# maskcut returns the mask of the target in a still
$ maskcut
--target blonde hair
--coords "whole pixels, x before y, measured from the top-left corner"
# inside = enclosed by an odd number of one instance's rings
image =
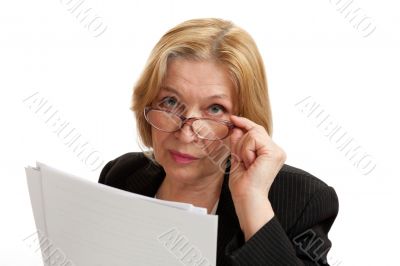
[[[163,35],[152,51],[142,74],[134,87],[131,109],[135,114],[139,136],[142,143],[147,147],[152,147],[151,127],[144,118],[143,109],[152,103],[157,96],[166,73],[168,61],[172,58],[181,58],[193,60],[213,60],[224,65],[230,74],[236,90],[238,113],[243,116],[264,127],[270,136],[272,136],[272,118],[267,86],[266,76],[263,61],[254,40],[249,34],[229,21],[213,18],[206,19],[195,19],[186,21],[176,26]]]

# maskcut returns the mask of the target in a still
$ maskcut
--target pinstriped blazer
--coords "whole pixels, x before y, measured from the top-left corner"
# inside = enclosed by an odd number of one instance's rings
[[[269,193],[269,199],[276,215],[249,239],[245,242],[234,207],[228,185],[229,175],[228,167],[226,172],[221,190],[219,202],[216,214],[219,216],[218,223],[217,252],[217,265],[327,265],[327,254],[331,246],[331,242],[328,237],[328,233],[338,213],[338,199],[334,189],[312,175],[300,169],[285,164],[276,177]],[[99,183],[150,197],[154,197],[165,176],[164,170],[153,163],[141,153],[127,153],[107,163],[100,173]]]

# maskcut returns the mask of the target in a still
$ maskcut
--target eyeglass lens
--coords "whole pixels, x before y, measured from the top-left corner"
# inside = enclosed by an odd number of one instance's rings
[[[202,119],[196,120],[192,123],[192,128],[195,133],[201,138],[209,139],[211,140],[224,138],[229,132],[229,127],[226,125],[213,120],[207,119]],[[147,118],[151,125],[160,130],[168,132],[173,132],[179,130],[182,126],[182,122],[181,118],[177,115],[172,113],[166,112],[159,110],[150,110],[147,114]]]

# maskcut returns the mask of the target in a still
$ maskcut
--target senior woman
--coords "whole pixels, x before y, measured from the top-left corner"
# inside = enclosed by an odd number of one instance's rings
[[[338,200],[334,189],[305,171],[285,164],[286,154],[272,139],[272,124],[271,111],[263,62],[255,43],[248,33],[228,21],[217,19],[196,19],[181,23],[166,33],[155,46],[142,74],[134,88],[132,104],[141,141],[147,148],[145,152],[128,153],[109,162],[101,172],[99,182],[113,187],[159,199],[189,203],[206,208],[209,213],[218,215],[217,265],[327,265],[327,253],[332,245],[327,235],[338,213]]]

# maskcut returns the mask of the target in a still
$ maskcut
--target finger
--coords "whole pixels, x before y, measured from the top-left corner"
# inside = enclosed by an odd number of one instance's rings
[[[236,115],[231,115],[230,119],[236,127],[243,128],[247,131],[249,131],[256,127],[259,127],[259,125],[252,121],[244,117],[234,116]]]
[[[243,136],[243,132],[242,130],[238,128],[234,128],[232,133],[230,137],[231,156],[230,160],[231,162],[231,171],[235,173],[238,169],[241,173],[244,169],[245,171],[241,158],[239,157],[238,150],[238,144],[240,140]]]
[[[249,134],[245,134],[245,135],[240,141],[238,147],[240,149],[238,152],[240,157],[244,163],[244,164],[247,170],[255,160],[257,156],[256,155],[256,145],[255,141]]]
[[[231,162],[230,168],[230,172],[233,173],[243,173],[246,169],[244,165],[244,162],[240,160],[240,158],[235,154],[231,154],[230,162]]]
[[[251,138],[250,140],[250,138],[246,141],[246,145],[243,146],[245,147],[243,153],[244,153],[244,157],[243,157],[247,168],[249,168],[253,163],[256,159],[257,155],[256,154],[255,144],[255,140]]]
[[[235,153],[238,157],[238,158],[244,165],[246,169],[249,167],[249,161],[247,158],[245,150],[246,143],[248,138],[248,134],[246,133],[240,138],[236,144],[235,149]]]
[[[243,136],[244,134],[242,130],[238,128],[234,128],[232,133],[230,137],[230,141],[231,153],[238,155],[238,144],[240,140]]]

